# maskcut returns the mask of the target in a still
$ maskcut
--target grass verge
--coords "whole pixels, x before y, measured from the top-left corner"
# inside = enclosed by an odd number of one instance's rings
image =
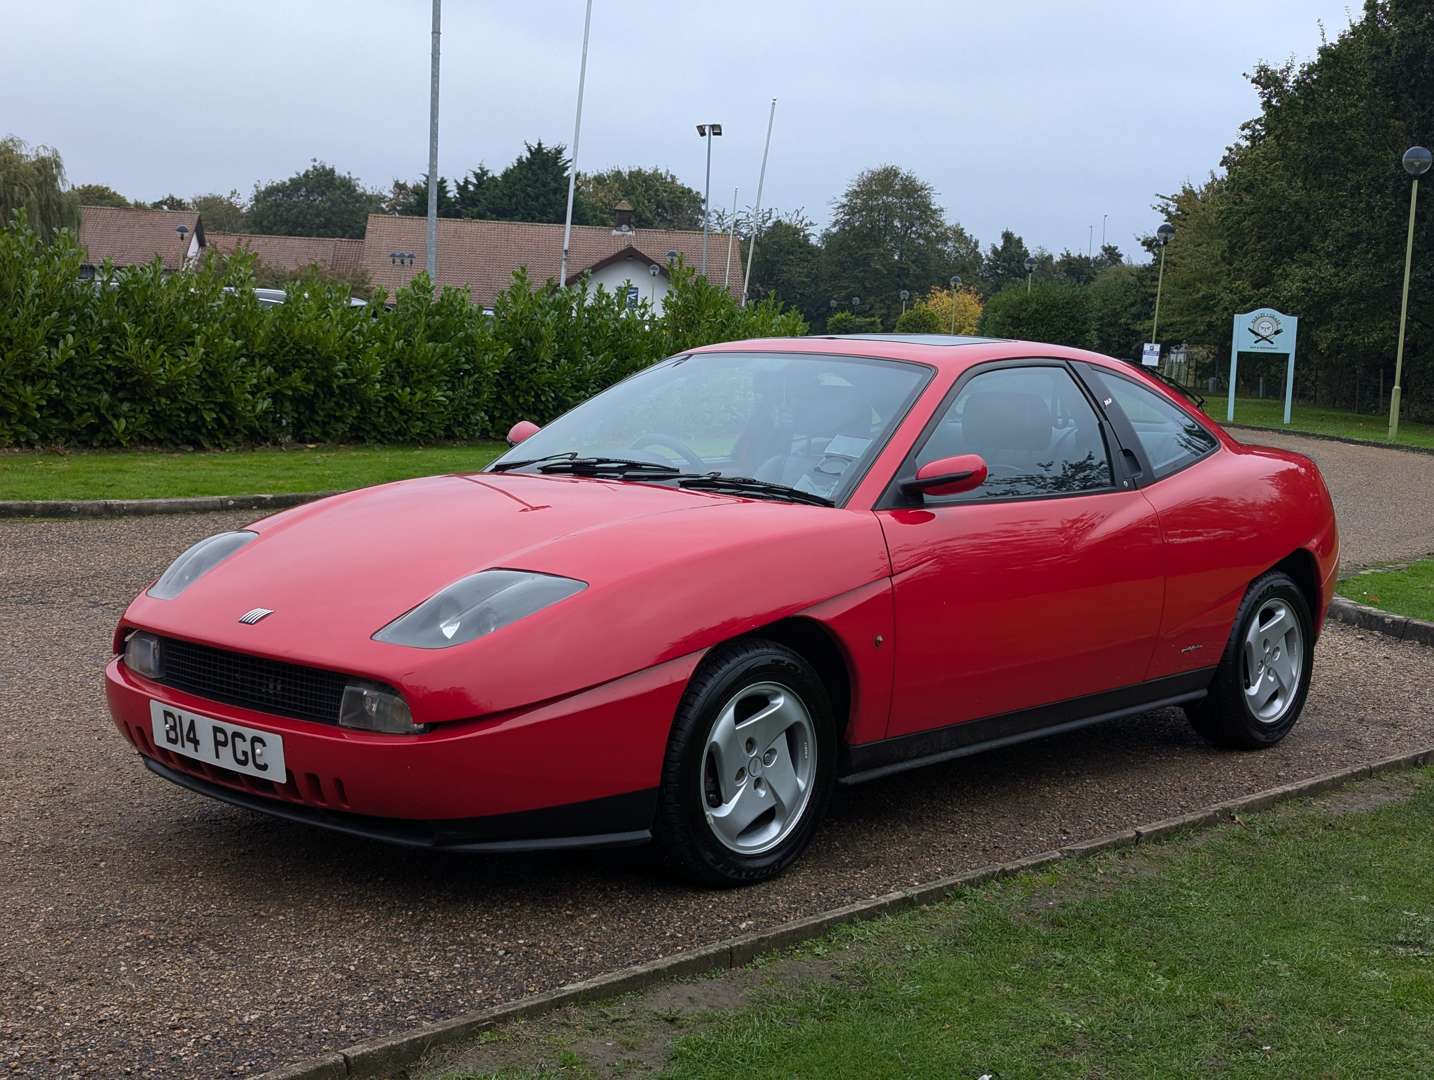
[[[980,1077],[1331,1077],[1428,1075],[1434,1028],[1434,849],[1434,770],[1371,779],[1315,800],[1257,813],[1217,829],[1074,860],[956,893],[941,904],[881,921],[855,925],[757,966],[499,1029],[461,1052],[427,1062],[429,1077],[666,1075],[677,1077]]]
[[[1368,441],[1386,442],[1389,414],[1375,415],[1297,403],[1292,407],[1292,422],[1287,428],[1283,423],[1283,400],[1236,398],[1235,423]],[[1434,449],[1434,425],[1401,420],[1399,437],[1395,444]],[[1221,424],[1225,424],[1226,398],[1212,395],[1207,397],[1205,409],[1210,416]]]
[[[1336,586],[1338,594],[1351,600],[1400,615],[1427,621],[1434,621],[1434,560],[1423,560],[1404,568],[1362,573],[1343,580]]]
[[[330,446],[310,448],[209,452],[121,451],[53,452],[0,453],[0,500],[79,500],[244,495],[350,489],[417,476],[481,469],[507,447],[503,443],[490,442],[424,447],[400,446]]]

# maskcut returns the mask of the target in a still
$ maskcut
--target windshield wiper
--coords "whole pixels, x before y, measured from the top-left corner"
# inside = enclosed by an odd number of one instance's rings
[[[533,459],[500,463],[492,467],[491,471],[502,472],[535,465],[536,471],[545,475],[563,474],[618,479],[650,480],[660,482],[675,481],[679,486],[699,490],[723,491],[763,498],[769,498],[829,507],[835,504],[830,498],[778,483],[748,477],[728,476],[719,472],[699,473],[684,472],[673,466],[649,461],[601,456],[579,457],[575,451],[567,451]]]
[[[729,491],[735,493],[829,507],[836,505],[832,499],[783,484],[751,478],[729,476],[714,472],[707,474],[684,474],[674,477],[680,487],[702,490]]]
[[[574,451],[566,451],[533,459],[499,463],[491,468],[495,472],[504,472],[524,467],[537,466],[537,472],[544,474],[557,474],[562,473],[587,476],[620,477],[636,475],[647,477],[664,478],[683,475],[679,469],[671,465],[641,460],[600,456],[581,457]]]

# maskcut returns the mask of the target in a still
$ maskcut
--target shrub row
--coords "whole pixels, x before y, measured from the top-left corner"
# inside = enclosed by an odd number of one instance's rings
[[[806,333],[804,320],[772,299],[744,307],[682,265],[675,268],[665,311],[660,315],[644,301],[630,310],[625,297],[600,287],[535,285],[520,271],[486,316],[460,288],[434,291],[424,275],[389,299],[380,292],[370,307],[350,307],[347,287],[312,276],[290,284],[287,304],[263,308],[252,293],[255,265],[246,255],[205,262],[194,270],[166,276],[157,264],[118,271],[106,267],[95,281],[79,280],[83,254],[68,232],[47,244],[19,218],[0,232],[0,446],[124,447],[133,445],[222,447],[289,442],[407,442],[501,436],[519,417],[545,422],[598,390],[675,351],[717,341]]]

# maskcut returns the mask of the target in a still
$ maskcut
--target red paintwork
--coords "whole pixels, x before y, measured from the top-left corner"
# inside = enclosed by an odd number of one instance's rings
[[[934,376],[843,509],[830,509],[630,482],[513,473],[431,477],[349,493],[276,514],[251,526],[261,536],[169,602],[140,595],[127,609],[115,639],[134,627],[379,680],[400,688],[426,736],[372,736],[220,705],[147,682],[113,661],[106,687],[115,722],[141,752],[188,769],[144,742],[150,697],[282,735],[294,792],[275,795],[313,802],[305,776],[342,778],[346,801],[324,803],[376,816],[458,818],[519,811],[656,787],[668,730],[683,687],[708,648],[781,619],[800,616],[824,626],[845,660],[853,692],[846,738],[851,745],[1122,686],[1217,662],[1243,589],[1256,575],[1295,552],[1306,551],[1318,569],[1322,617],[1339,553],[1332,507],[1315,465],[1299,455],[1241,445],[1211,424],[1222,446],[1207,459],[1141,490],[1060,499],[874,511],[877,501],[948,389],[971,365],[1004,358],[1067,357],[1131,373],[1131,366],[1078,350],[1016,342],[947,346],[810,338],[735,343],[698,351],[783,351],[875,355],[929,364]],[[374,642],[374,631],[459,577],[492,566],[547,572],[588,582],[583,592],[468,645],[434,652]],[[236,620],[255,605],[275,613],[252,627]]]

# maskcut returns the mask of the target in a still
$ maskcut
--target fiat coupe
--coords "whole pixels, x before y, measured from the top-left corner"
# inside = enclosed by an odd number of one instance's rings
[[[150,771],[191,791],[284,818],[399,844],[468,852],[652,843],[672,867],[703,883],[733,886],[776,876],[810,844],[835,787],[1109,719],[1180,705],[1200,734],[1224,748],[1268,748],[1289,733],[1302,711],[1339,554],[1335,514],[1317,467],[1300,454],[1240,444],[1159,379],[1130,364],[1073,348],[980,338],[856,336],[742,341],[696,349],[654,364],[543,426],[516,424],[508,453],[481,471],[396,482],[315,501],[193,544],[127,608],[115,632],[106,692],[116,726]]]

